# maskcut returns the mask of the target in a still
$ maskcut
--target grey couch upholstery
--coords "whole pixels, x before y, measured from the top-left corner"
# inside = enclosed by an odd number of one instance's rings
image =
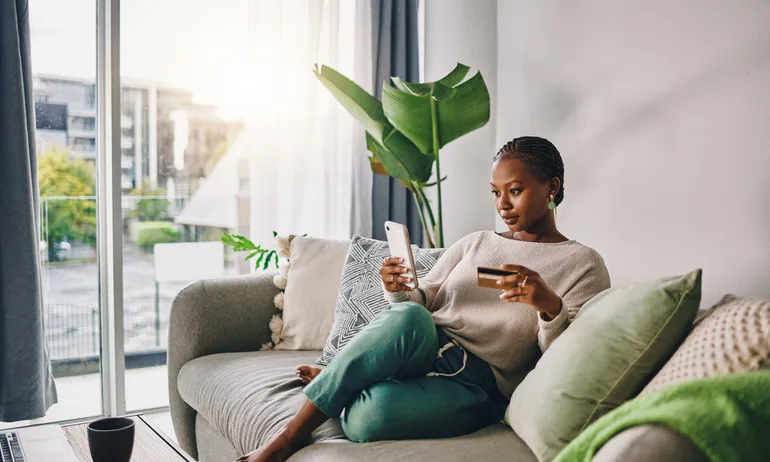
[[[192,456],[197,457],[196,419],[197,411],[184,401],[180,395],[177,381],[182,367],[194,359],[218,353],[257,351],[265,340],[270,338],[269,319],[274,309],[272,299],[278,291],[271,282],[271,275],[261,274],[254,276],[232,277],[199,281],[182,290],[174,300],[170,314],[168,360],[169,388],[169,402],[175,432],[180,446]]]
[[[320,351],[258,351],[270,338],[269,321],[275,310],[272,299],[278,293],[272,282],[272,274],[260,273],[253,275],[221,278],[196,282],[182,291],[173,302],[170,319],[168,361],[170,409],[175,432],[180,446],[196,459],[206,462],[228,462],[255,448],[272,437],[299,408],[304,400],[301,383],[294,376],[294,368],[300,364],[309,364],[320,355]],[[314,443],[295,454],[290,461],[360,461],[364,460],[411,461],[433,460],[452,461],[480,460],[537,461],[520,438],[506,425],[496,424],[464,437],[440,440],[389,441],[359,444],[347,442],[337,420],[330,420],[313,434]],[[662,427],[648,431],[630,430],[616,437],[593,460],[602,462],[648,460],[669,460],[670,454],[690,454],[674,459],[695,462],[704,461],[694,447],[687,453],[678,452],[678,446],[689,444],[686,439]]]

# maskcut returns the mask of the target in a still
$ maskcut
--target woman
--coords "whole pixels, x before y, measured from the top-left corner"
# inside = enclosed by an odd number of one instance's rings
[[[555,223],[555,207],[561,203],[564,193],[563,160],[554,145],[541,137],[519,137],[506,144],[495,156],[490,183],[497,211],[509,229],[501,234],[483,230],[465,237],[449,248],[415,290],[410,291],[402,260],[386,258],[380,271],[387,299],[394,303],[375,318],[323,369],[300,365],[298,373],[309,399],[288,424],[267,446],[238,459],[250,461],[283,461],[309,441],[311,432],[329,418],[340,418],[346,437],[359,442],[392,439],[451,437],[466,434],[500,420],[515,388],[586,301],[610,286],[609,274],[599,253],[560,234]],[[500,267],[518,272],[498,281],[501,292],[477,286],[477,266]]]

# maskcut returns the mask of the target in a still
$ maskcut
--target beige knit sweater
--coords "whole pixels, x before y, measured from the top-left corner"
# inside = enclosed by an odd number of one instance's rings
[[[498,387],[509,398],[516,387],[532,368],[542,352],[558,337],[585,302],[600,292],[610,287],[610,278],[602,257],[594,250],[572,240],[559,243],[528,242],[509,239],[490,231],[483,231],[468,235],[450,247],[441,257],[434,268],[418,283],[427,298],[424,304],[419,291],[393,293],[385,292],[386,299],[395,302],[411,300],[423,304],[431,312],[436,325],[442,327],[454,341],[489,364],[496,376]],[[501,267],[504,263],[522,265],[539,273],[553,291],[562,298],[562,312],[551,321],[544,321],[528,304],[505,302],[499,298],[501,291],[477,286],[477,266]]]

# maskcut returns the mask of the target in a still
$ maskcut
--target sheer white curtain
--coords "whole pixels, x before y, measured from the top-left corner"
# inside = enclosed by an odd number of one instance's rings
[[[257,0],[252,3],[251,19],[250,71],[253,76],[253,110],[245,128],[252,135],[249,159],[251,208],[250,237],[261,244],[271,242],[273,229],[282,234],[309,234],[315,237],[347,239],[354,233],[371,235],[371,174],[366,155],[364,131],[316,79],[311,69],[315,63],[326,64],[343,73],[371,92],[373,76],[371,25],[371,6],[369,1],[331,0]]]

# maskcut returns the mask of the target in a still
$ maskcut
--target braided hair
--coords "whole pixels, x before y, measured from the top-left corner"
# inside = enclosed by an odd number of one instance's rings
[[[555,205],[559,205],[562,201],[564,196],[564,165],[560,154],[556,147],[547,139],[531,136],[525,136],[513,139],[504,145],[495,156],[494,161],[510,159],[517,159],[529,164],[535,177],[542,182],[547,182],[556,176],[560,181],[561,186],[554,199]]]

